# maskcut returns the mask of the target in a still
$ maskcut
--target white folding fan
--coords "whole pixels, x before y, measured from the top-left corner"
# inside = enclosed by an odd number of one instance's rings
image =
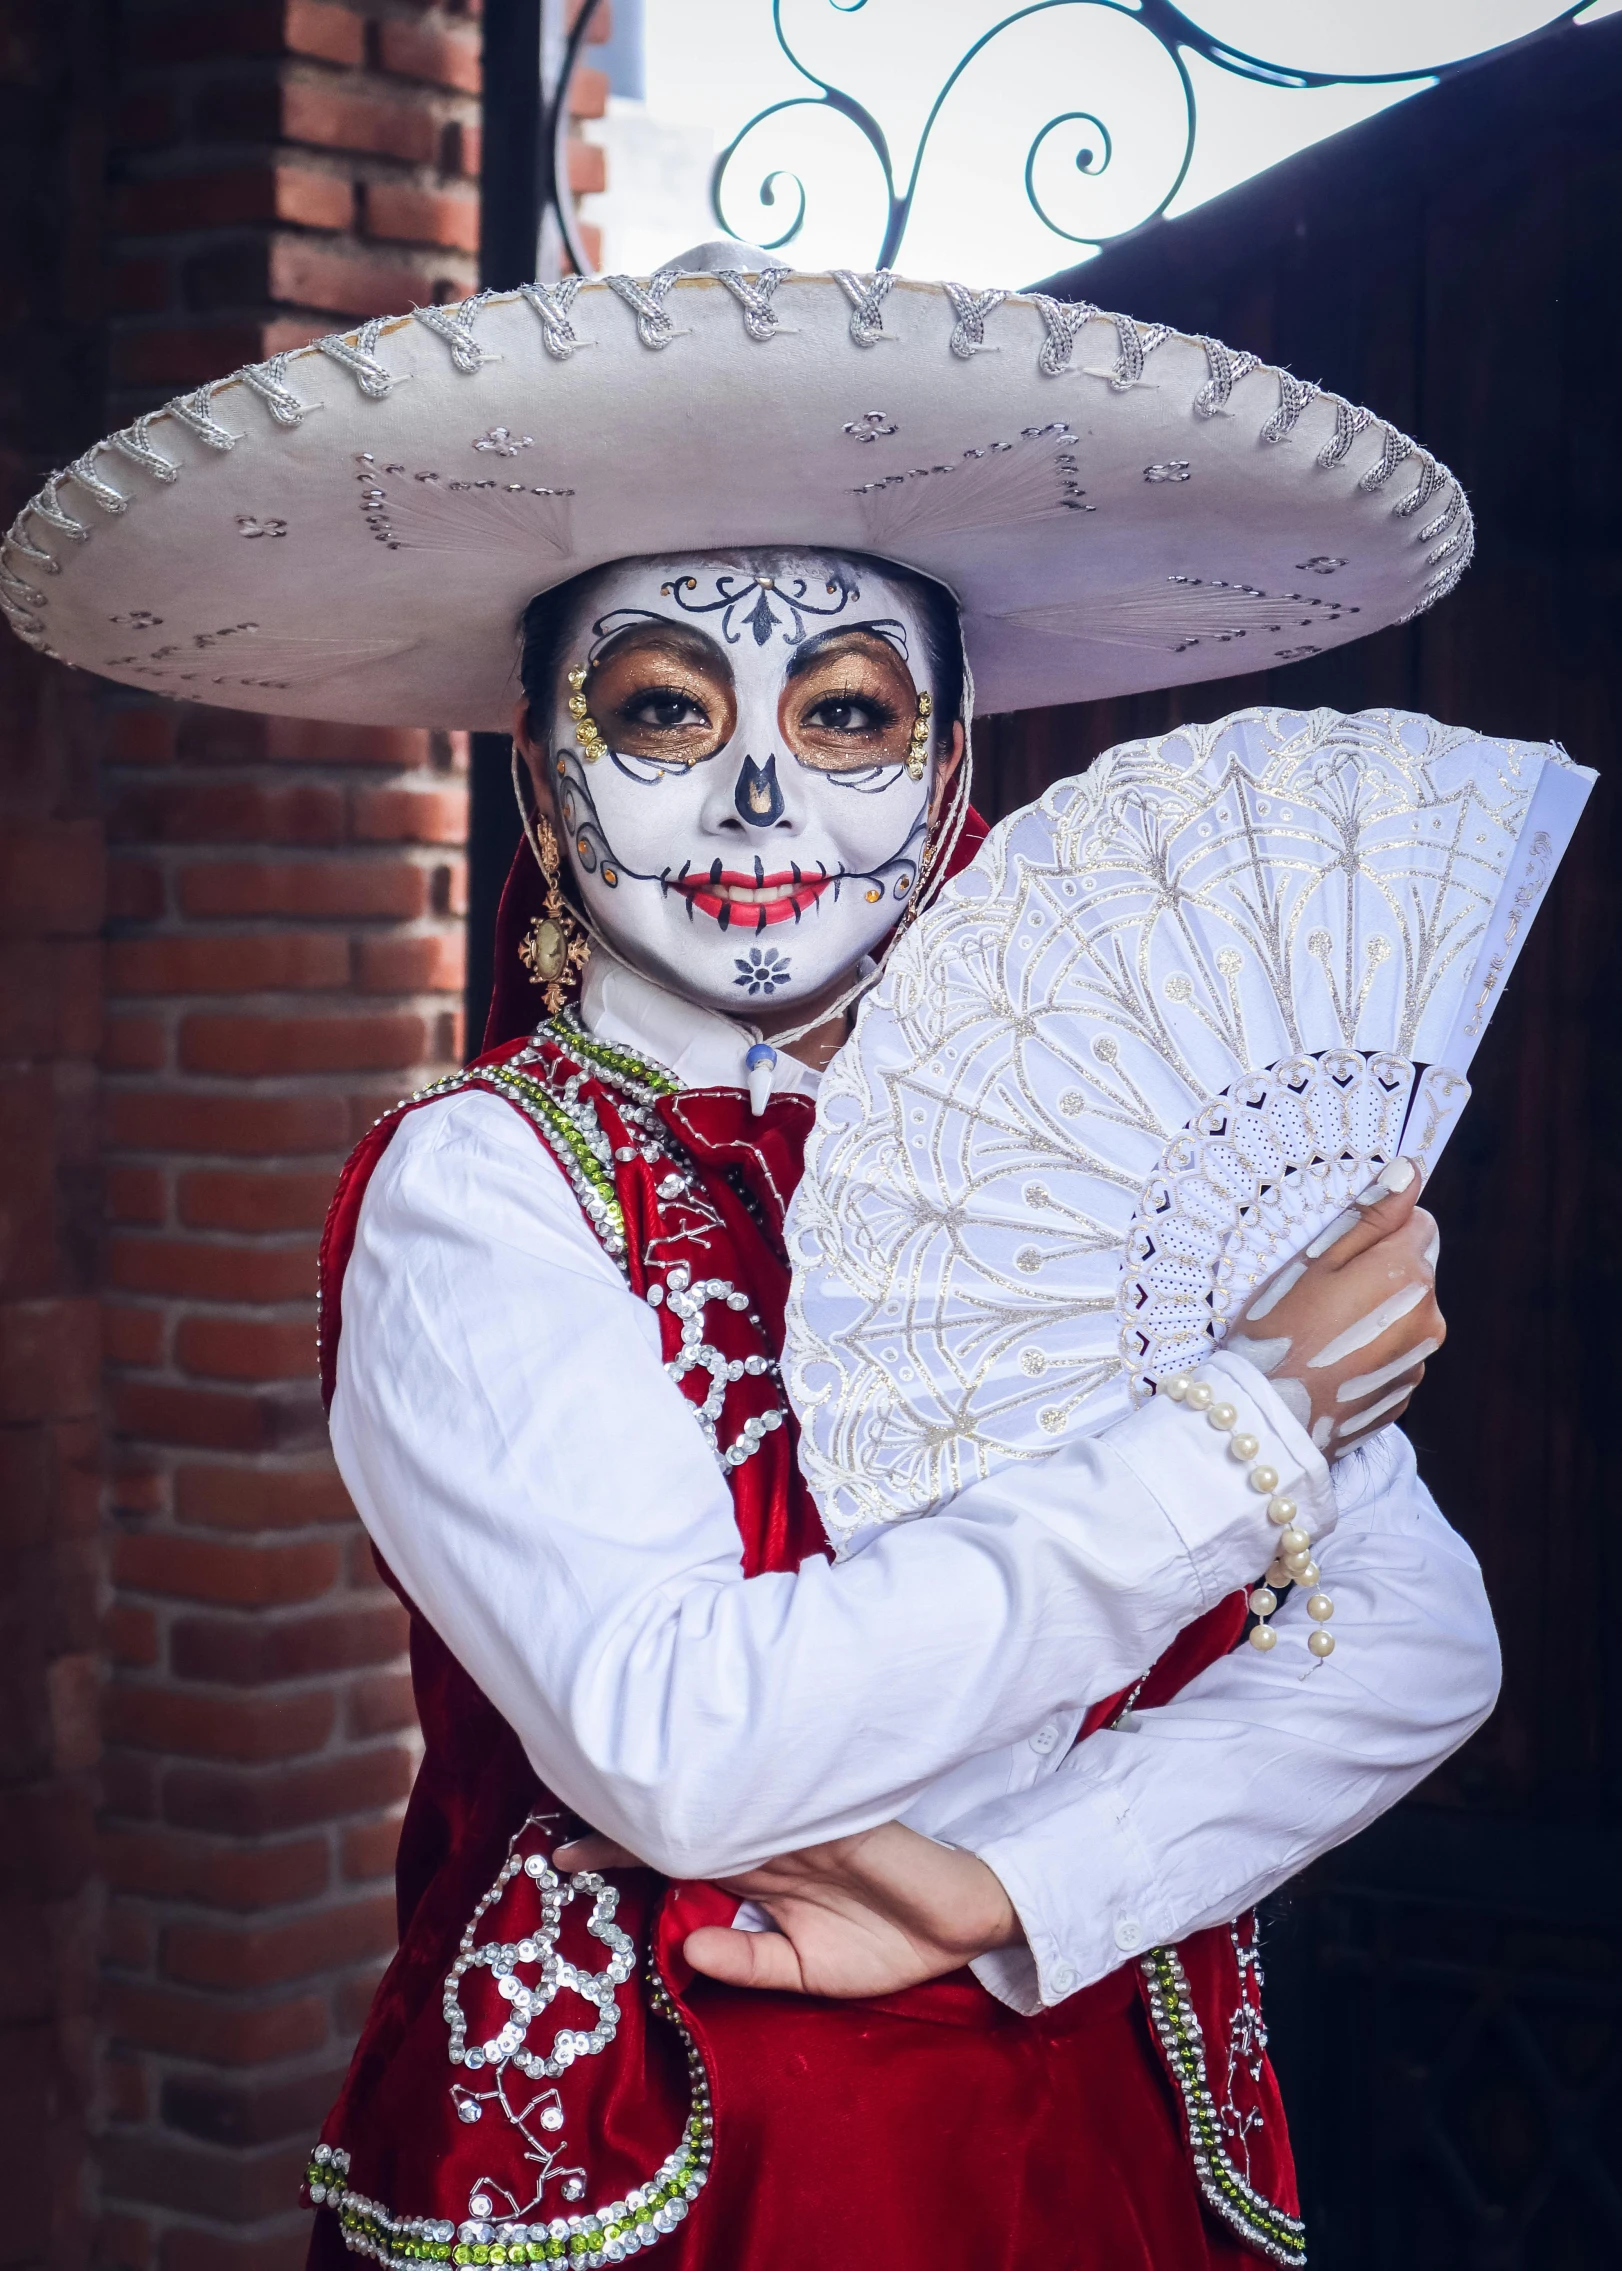
[[[974,861],[900,943],[825,1082],[787,1235],[794,1267],[783,1374],[803,1428],[801,1459],[837,1548],[871,1524],[912,1517],[1003,1462],[1048,1456],[1063,1433],[1102,1428],[1214,1346],[1257,1289],[1401,1152],[1429,1173],[1468,1096],[1467,1068],[1595,778],[1553,746],[1492,740],[1406,713],[1254,710],[1115,749],[995,829]]]

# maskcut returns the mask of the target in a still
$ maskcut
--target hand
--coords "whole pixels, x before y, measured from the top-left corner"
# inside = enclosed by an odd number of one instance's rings
[[[1381,1181],[1394,1180],[1408,1167],[1407,1182],[1345,1212],[1254,1297],[1227,1344],[1270,1376],[1331,1460],[1352,1448],[1375,1426],[1397,1420],[1424,1374],[1425,1360],[1442,1346],[1447,1330],[1435,1297],[1435,1263],[1439,1239],[1434,1219],[1417,1206],[1421,1180],[1409,1161],[1398,1161]]]
[[[691,1933],[683,1951],[695,1970],[733,1985],[844,1998],[888,1995],[952,1972],[992,1948],[1014,1944],[1022,1936],[1017,1916],[998,1878],[980,1859],[891,1822],[864,1833],[793,1852],[721,1883],[726,1891],[758,1903],[771,1916],[775,1929],[766,1933],[707,1927]],[[570,1870],[638,1865],[611,1840],[589,1836],[558,1849],[557,1864]]]

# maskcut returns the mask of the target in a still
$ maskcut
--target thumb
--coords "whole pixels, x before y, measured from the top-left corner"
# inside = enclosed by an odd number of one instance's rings
[[[687,1936],[683,1952],[693,1970],[731,1985],[784,1992],[805,1992],[805,1983],[798,1955],[789,1939],[779,1931],[757,1932],[718,1927],[700,1927]]]
[[[1415,1163],[1404,1156],[1391,1161],[1380,1176],[1359,1196],[1352,1207],[1325,1227],[1306,1249],[1309,1256],[1324,1255],[1331,1267],[1338,1270],[1406,1225],[1419,1201],[1422,1179]]]

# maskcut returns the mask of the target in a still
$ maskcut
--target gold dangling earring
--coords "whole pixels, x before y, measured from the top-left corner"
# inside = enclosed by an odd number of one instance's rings
[[[568,711],[575,722],[576,736],[586,763],[595,763],[604,752],[606,746],[596,723],[590,714],[583,689],[590,666],[582,664],[571,667],[567,673],[568,682],[573,690],[567,704]]]
[[[533,844],[546,888],[543,914],[535,919],[518,951],[534,982],[543,987],[547,1014],[555,1017],[575,983],[589,952],[589,936],[568,901],[562,886],[560,845],[548,819],[537,814]]]
[[[905,761],[908,776],[916,782],[923,778],[928,763],[929,722],[933,707],[932,696],[925,690],[917,696],[917,714],[911,733],[909,748]]]

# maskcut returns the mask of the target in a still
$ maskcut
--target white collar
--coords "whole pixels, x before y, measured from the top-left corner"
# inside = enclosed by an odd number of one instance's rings
[[[685,1087],[745,1087],[745,1052],[762,1037],[757,1030],[686,999],[597,949],[585,965],[579,1012],[586,1029],[602,1040],[622,1045],[666,1068]],[[779,1052],[772,1074],[772,1092],[815,1096],[821,1074],[785,1052]]]

